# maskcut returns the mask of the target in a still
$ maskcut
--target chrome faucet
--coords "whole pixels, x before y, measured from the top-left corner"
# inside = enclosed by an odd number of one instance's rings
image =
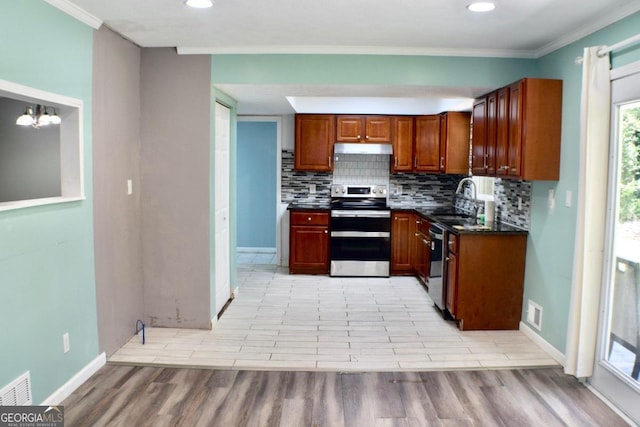
[[[473,217],[476,218],[479,209],[477,195],[477,187],[475,181],[473,181],[472,177],[464,177],[459,183],[455,193],[456,195],[459,194],[464,184],[464,183],[468,182],[472,185],[473,193],[473,200],[474,204],[473,213]]]

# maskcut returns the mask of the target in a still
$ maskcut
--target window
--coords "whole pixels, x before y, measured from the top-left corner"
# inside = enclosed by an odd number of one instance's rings
[[[84,199],[82,175],[82,136],[81,131],[82,101],[34,89],[6,81],[0,80],[0,211],[40,205],[64,202]],[[36,112],[38,106],[46,106],[50,115],[54,112],[62,121],[58,124],[37,127],[16,125],[16,121],[25,111]]]
[[[477,194],[478,200],[494,200],[494,188],[495,178],[492,177],[474,176],[472,178],[476,185],[477,189]]]

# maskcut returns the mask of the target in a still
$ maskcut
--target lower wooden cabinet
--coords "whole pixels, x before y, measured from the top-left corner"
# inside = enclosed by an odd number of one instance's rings
[[[446,288],[446,306],[448,311],[458,322],[461,330],[518,330],[521,318],[527,235],[523,234],[502,234],[466,233],[460,234],[448,233],[446,257],[446,267],[444,281]]]
[[[290,274],[328,274],[329,270],[329,213],[326,211],[292,211],[290,215],[290,225],[289,270]]]
[[[413,251],[412,247],[415,241],[416,219],[416,215],[410,212],[394,211],[392,215],[391,244],[391,273],[395,275],[413,274]]]

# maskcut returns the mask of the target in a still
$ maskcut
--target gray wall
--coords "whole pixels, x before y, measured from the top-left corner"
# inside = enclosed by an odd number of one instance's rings
[[[140,49],[103,26],[94,36],[93,89],[93,152],[94,234],[98,323],[100,351],[110,355],[121,346],[132,336],[136,320],[143,317],[143,299],[140,201]],[[127,179],[133,180],[133,195],[127,195]]]
[[[27,105],[36,105],[8,98],[0,98],[0,202],[25,200],[57,196],[61,196],[60,173],[60,128],[57,124],[37,129],[32,127],[16,126],[16,119],[24,112]]]
[[[192,55],[178,56],[174,49],[142,49],[141,75],[142,137],[141,165],[142,179],[142,217],[143,275],[146,316],[152,326],[210,328],[211,324],[210,302],[209,171],[211,65],[209,56]]]

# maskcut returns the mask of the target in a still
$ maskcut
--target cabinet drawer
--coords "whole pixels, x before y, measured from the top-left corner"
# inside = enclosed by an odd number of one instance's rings
[[[427,220],[423,219],[421,219],[418,225],[418,231],[422,234],[426,236],[429,236],[429,232],[431,225]]]
[[[449,233],[448,238],[448,248],[449,252],[456,253],[457,253],[458,245],[458,235],[451,233]]]
[[[290,221],[291,225],[329,225],[329,214],[326,212],[318,212],[298,211],[296,212],[291,212],[290,217]]]

